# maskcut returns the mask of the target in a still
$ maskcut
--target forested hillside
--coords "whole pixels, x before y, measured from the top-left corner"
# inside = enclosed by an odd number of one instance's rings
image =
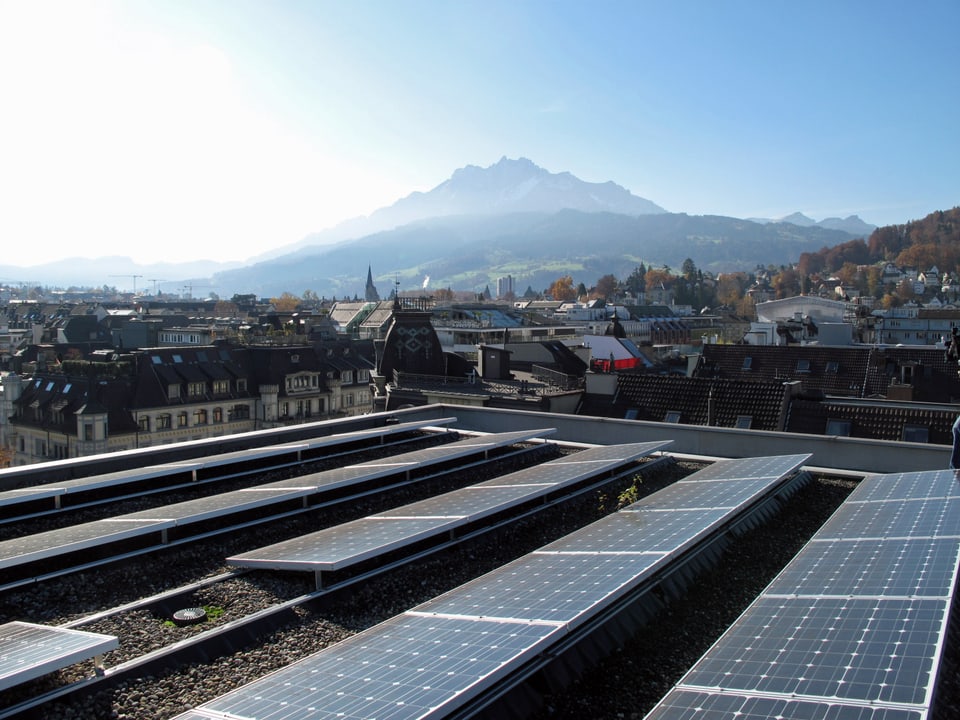
[[[935,266],[942,272],[957,270],[960,265],[960,206],[950,210],[934,212],[922,219],[903,224],[877,228],[866,241],[857,239],[815,252],[807,252],[800,255],[798,270],[802,276],[838,272],[845,264],[867,265],[885,261],[901,267],[909,267],[924,271]]]

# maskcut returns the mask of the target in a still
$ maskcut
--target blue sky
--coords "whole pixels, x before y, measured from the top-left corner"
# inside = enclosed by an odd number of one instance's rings
[[[816,219],[855,214],[876,225],[902,223],[960,203],[960,1],[676,1],[671,2],[449,1],[125,0],[121,2],[0,0],[0,234],[4,247],[41,248],[46,257],[125,255],[140,260],[246,259],[439,184],[464,164],[490,166],[502,157],[526,157],[552,172],[568,171],[586,181],[613,181],[673,212],[778,218],[798,210]]]

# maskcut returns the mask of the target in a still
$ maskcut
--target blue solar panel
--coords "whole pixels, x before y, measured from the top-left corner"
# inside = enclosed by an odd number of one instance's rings
[[[928,701],[927,691],[935,669],[933,659],[943,634],[946,600],[835,598],[796,599],[760,597],[683,679],[683,687],[810,697],[824,697],[880,703],[922,704]]]
[[[932,540],[923,538],[908,540],[826,540],[810,542],[766,590],[766,594],[882,596],[887,597],[946,597],[952,592],[953,578],[941,569],[945,567],[956,567],[960,557],[960,546],[955,539]]]
[[[793,718],[799,720],[924,720],[926,714],[914,709],[852,705],[841,705],[834,702],[773,697],[754,696],[731,693],[714,693],[675,689],[669,693],[653,711],[646,716],[646,720],[764,720]]]
[[[715,508],[684,510],[652,510],[640,509],[633,511],[634,505],[626,509],[585,527],[543,547],[542,552],[664,552],[675,551],[693,538],[701,535],[713,525],[731,514],[728,508]]]
[[[881,502],[845,502],[826,523],[816,537],[827,539],[901,537],[960,536],[960,499],[946,500],[939,498]]]
[[[532,656],[563,630],[553,625],[479,621],[404,614],[394,618],[201,706],[199,710],[258,720],[294,720],[341,717],[355,720],[441,717],[433,712],[454,698],[467,699],[502,677],[507,667]]]
[[[415,612],[474,617],[562,623],[574,626],[585,617],[608,605],[635,586],[647,572],[662,560],[666,553],[636,554],[560,554],[536,552],[523,557],[414,608]]]
[[[867,478],[750,607],[648,716],[653,719],[690,718],[717,720],[760,717],[912,718],[926,718],[942,651],[960,560],[960,499],[952,470],[872,476]]]
[[[0,625],[0,690],[8,688],[117,648],[119,644],[117,637],[83,631],[15,621]]]

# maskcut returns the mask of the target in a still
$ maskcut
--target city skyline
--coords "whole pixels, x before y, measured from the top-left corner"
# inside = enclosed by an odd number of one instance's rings
[[[122,255],[140,262],[200,260],[242,261],[385,206],[415,191],[428,191],[465,165],[489,166],[502,157],[527,157],[551,172],[567,171],[588,182],[612,181],[672,212],[777,218],[799,211],[817,220],[854,214],[875,225],[899,224],[960,204],[960,143],[954,126],[960,103],[954,90],[960,50],[950,35],[960,16],[956,2],[807,4],[706,3],[432,2],[37,2],[0,1],[0,199],[0,235],[22,265],[64,257]]]

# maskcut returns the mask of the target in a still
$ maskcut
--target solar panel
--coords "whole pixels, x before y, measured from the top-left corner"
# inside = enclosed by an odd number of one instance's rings
[[[730,516],[730,508],[713,508],[686,510],[642,511],[631,511],[631,507],[626,509],[576,531],[541,548],[541,552],[607,552],[611,553],[662,552],[674,551],[719,522]]]
[[[119,644],[117,637],[83,631],[15,621],[0,625],[0,691],[117,648]]]
[[[633,588],[642,577],[664,557],[666,553],[632,554],[561,554],[536,552],[523,557],[448,592],[415,608],[410,612],[530,622],[562,623],[572,627]]]
[[[863,718],[925,718],[931,702],[960,562],[960,497],[952,470],[869,476],[747,610],[647,717],[715,719],[765,716]]]
[[[933,657],[940,641],[947,602],[943,599],[827,598],[759,598],[684,678],[683,687],[706,688],[783,695],[845,699],[876,703],[925,704],[934,669]]]
[[[534,655],[562,631],[555,625],[496,622],[403,614],[205,704],[193,712],[195,717],[206,717],[200,713],[219,713],[225,716],[277,720],[299,720],[306,717],[387,718],[394,720],[441,717],[440,707],[453,698],[467,700],[504,676],[509,667]]]
[[[857,503],[844,502],[818,533],[818,538],[837,538],[926,537],[960,535],[960,499],[926,498],[915,500]]]
[[[861,482],[849,497],[848,502],[915,499],[924,498],[960,498],[960,477],[952,470],[939,470],[869,476],[869,482]]]
[[[580,452],[568,455],[551,461],[547,464],[554,465],[599,461],[629,461],[648,456],[670,445],[672,440],[640,443],[629,443],[592,447]]]
[[[759,457],[725,460],[718,460],[686,479],[691,482],[695,477],[696,481],[752,479],[759,479],[777,477],[781,477],[794,471],[810,458],[810,454]]]
[[[787,718],[829,720],[924,720],[926,714],[914,709],[852,705],[839,705],[834,702],[745,695],[730,692],[721,694],[674,689],[643,720],[706,720],[770,720],[774,718]]]
[[[385,553],[402,546],[439,533],[455,522],[445,518],[402,518],[398,519],[364,518],[235,556],[228,559],[230,565],[245,567],[267,567],[272,569],[297,570],[333,571],[354,563]]]
[[[729,480],[717,481],[693,481],[687,482],[679,481],[651,496],[628,506],[626,510],[633,510],[666,508],[670,509],[681,508],[693,509],[698,508],[731,508],[736,507],[759,495],[764,495],[769,491],[771,479],[741,479],[734,482]]]
[[[889,596],[947,597],[952,591],[952,578],[941,570],[945,567],[955,567],[960,559],[960,546],[955,539],[922,539],[904,540],[819,540],[810,542],[766,590],[767,594]]]
[[[303,497],[314,491],[305,490],[262,488],[252,488],[208,496],[123,515],[116,519],[131,520],[154,520],[158,521],[173,520],[179,525],[206,520],[212,518]]]
[[[141,520],[124,522],[113,519],[96,521],[7,540],[0,542],[0,568],[10,567],[45,558],[147,533],[160,531],[174,526],[172,521]]]

